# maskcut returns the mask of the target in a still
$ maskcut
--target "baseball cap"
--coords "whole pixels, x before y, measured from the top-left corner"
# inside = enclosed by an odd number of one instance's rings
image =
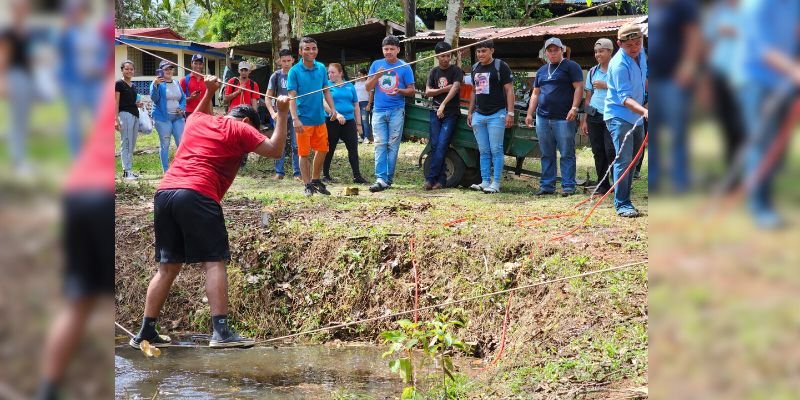
[[[624,41],[630,40],[643,37],[641,26],[637,24],[628,24],[621,27],[618,32],[618,39]]]
[[[243,69],[252,70],[252,66],[249,62],[245,61],[239,62],[238,69],[241,70]]]
[[[193,55],[191,60],[192,62],[197,61],[199,61],[204,62],[204,58],[202,54],[196,54],[194,55]]]
[[[162,60],[159,65],[159,69],[163,69],[167,67],[174,67],[174,63],[166,60]]]
[[[559,47],[563,49],[561,50],[566,50],[566,46],[563,44],[559,38],[554,37],[549,39],[545,42],[544,48],[547,49],[550,45],[555,45]]]
[[[614,46],[611,40],[606,38],[600,38],[595,42],[594,47],[595,49],[600,48],[604,49],[608,49],[612,51],[614,50]]]

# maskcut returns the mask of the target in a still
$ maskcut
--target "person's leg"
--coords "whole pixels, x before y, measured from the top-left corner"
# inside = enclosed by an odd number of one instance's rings
[[[206,293],[212,316],[228,315],[228,290],[226,266],[224,261],[214,261],[212,262],[206,262],[202,263],[206,273]]]
[[[362,131],[361,140],[367,140],[368,137],[371,138],[370,131],[369,117],[369,113],[366,111],[366,107],[369,101],[360,101],[359,104],[359,108],[361,120],[357,121],[362,125]]]
[[[553,120],[557,147],[560,154],[560,165],[562,180],[562,192],[566,194],[574,193],[576,189],[576,168],[575,145],[576,122],[564,120]]]
[[[298,146],[299,162],[301,177],[304,184],[309,184],[311,180],[310,167],[310,155],[311,151],[310,138],[310,128],[303,125],[303,129],[296,131],[296,138]]]
[[[399,108],[391,111],[389,125],[390,130],[387,156],[388,168],[388,179],[387,183],[390,185],[393,183],[398,155],[404,127],[405,108]]]
[[[610,186],[607,176],[603,181],[599,181],[605,175],[610,163],[613,159],[607,159],[606,138],[607,129],[604,123],[589,117],[587,122],[589,139],[598,181],[595,193],[603,194],[609,190]],[[610,144],[613,146],[613,142]]]
[[[439,153],[440,134],[442,129],[443,121],[438,118],[436,111],[432,110],[429,113],[429,119],[430,123],[429,128],[429,143],[430,151],[428,155],[430,158],[429,169],[425,175],[425,184],[428,189],[437,181],[441,172],[444,159],[444,154]]]
[[[57,384],[62,381],[66,369],[83,335],[86,322],[97,299],[97,296],[86,296],[73,300],[60,312],[52,326],[44,345],[42,361],[42,377],[45,382],[51,384]]]
[[[630,189],[632,178],[632,170],[620,180],[620,178],[632,161],[633,153],[633,133],[629,136],[627,140],[624,140],[625,134],[633,128],[632,124],[618,118],[615,118],[606,122],[614,143],[617,154],[617,158],[613,165],[613,176],[614,182],[620,181],[614,189],[614,205],[618,214],[627,212],[631,212],[635,210],[630,200]]]
[[[488,133],[492,167],[493,168],[491,188],[496,191],[500,191],[500,186],[504,165],[504,147],[505,121],[506,111],[504,109],[489,117],[487,124]]]
[[[390,114],[387,112],[380,112],[376,111],[373,115],[372,124],[374,140],[375,166],[375,171],[376,181],[383,186],[388,185],[389,176],[388,163],[387,159],[388,155],[389,134],[390,132],[389,126]]]
[[[185,125],[185,118],[182,116],[175,116],[172,122],[173,128],[172,133],[173,131],[173,136],[175,140],[176,148],[179,147],[183,133]]]
[[[556,181],[556,134],[554,126],[549,119],[536,115],[536,132],[541,155],[541,167],[540,190],[545,192],[554,193]]]
[[[323,171],[323,177],[331,179],[330,171],[330,167],[334,154],[340,138],[342,125],[340,125],[338,121],[331,121],[327,120],[325,124],[326,124],[328,133],[328,151],[326,155],[324,160]]]
[[[439,140],[437,148],[437,154],[441,155],[441,162],[439,165],[439,169],[438,180],[435,180],[434,183],[438,183],[444,187],[446,184],[446,175],[444,165],[446,155],[449,149],[450,143],[458,121],[459,115],[444,117],[439,134]],[[434,179],[438,178],[434,174]]]
[[[662,103],[667,100],[667,96],[665,96],[662,82],[657,80],[650,80],[648,93],[649,99],[649,115],[648,128],[649,132],[648,147],[648,187],[651,192],[656,192],[660,190],[662,165],[661,154],[661,135],[667,116],[668,106]]]
[[[133,150],[132,143],[135,139],[134,133],[132,131],[138,127],[138,123],[133,122],[138,118],[127,112],[120,112],[119,117],[121,125],[120,134],[120,157],[123,171],[127,172],[131,171],[131,161]]]
[[[158,318],[160,312],[168,296],[171,287],[175,279],[178,275],[182,267],[182,263],[160,263],[157,273],[153,277],[150,282],[146,294],[144,314],[145,318]]]
[[[8,132],[10,153],[13,167],[18,169],[26,167],[27,161],[27,138],[29,134],[30,112],[32,102],[32,98],[29,75],[21,70],[12,70],[8,72],[9,96],[9,102],[11,114],[9,120],[11,121],[10,132]]]
[[[472,127],[478,145],[479,153],[479,160],[481,179],[480,185],[474,185],[470,188],[481,190],[488,187],[491,183],[491,143],[489,139],[488,117],[476,112],[472,116]]]
[[[667,120],[671,136],[671,172],[673,184],[673,190],[679,193],[685,192],[690,187],[687,135],[688,114],[691,101],[691,93],[673,82],[668,82],[663,87],[665,98],[661,97],[665,103],[667,112],[665,116]]]
[[[172,132],[172,123],[169,121],[162,121],[154,120],[156,130],[159,136],[160,148],[160,159],[162,166],[162,170],[164,173],[168,170],[169,164],[169,151]]]
[[[300,166],[297,139],[291,117],[289,117],[288,122],[287,136],[287,140],[290,144],[293,170],[293,177],[301,177]]]
[[[322,169],[327,153],[329,152],[327,128],[325,124],[323,124],[313,127],[313,131],[311,134],[311,146],[315,151],[315,155],[313,160],[312,181],[319,181],[320,179]]]
[[[346,147],[348,154],[348,160],[352,170],[353,178],[355,179],[361,176],[359,163],[358,150],[358,134],[355,119],[345,121],[345,125],[340,128],[340,136]]]
[[[274,161],[274,165],[276,177],[281,177],[285,176],[285,170],[284,168],[285,164],[286,150],[286,146],[284,146],[279,157]],[[287,142],[290,142],[290,136],[287,132]]]

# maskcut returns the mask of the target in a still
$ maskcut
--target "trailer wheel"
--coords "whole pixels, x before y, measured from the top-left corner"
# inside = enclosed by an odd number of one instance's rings
[[[481,181],[481,177],[479,168],[467,168],[461,181],[460,184],[462,187],[467,188],[474,184],[479,184]]]
[[[466,168],[465,164],[456,151],[449,149],[445,156],[444,166],[446,178],[446,187],[454,187],[460,184],[464,175]],[[423,168],[425,176],[427,176],[430,170],[430,153],[428,153],[425,158]]]

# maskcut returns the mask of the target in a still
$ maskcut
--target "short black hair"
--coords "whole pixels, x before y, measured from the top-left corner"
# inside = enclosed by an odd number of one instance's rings
[[[439,41],[435,46],[434,50],[437,55],[444,52],[448,51],[452,49],[452,46],[448,43],[444,41]]]
[[[293,53],[288,49],[281,49],[278,54],[279,54],[279,58],[281,57],[288,56],[292,56],[293,58]]]
[[[368,75],[368,70],[366,68],[362,67],[363,68],[360,68],[358,72],[364,75]]]
[[[310,43],[317,44],[317,42],[314,38],[306,36],[302,38],[301,37],[300,42],[302,48],[302,44],[306,43]]]
[[[476,49],[481,48],[485,48],[494,49],[494,45],[493,40],[485,40],[487,41],[480,42],[475,45],[475,47]]]
[[[124,60],[120,65],[120,70],[123,70],[126,64],[130,64],[131,66],[135,68],[135,64],[130,60]]]
[[[239,105],[230,110],[227,116],[240,119],[249,118],[250,124],[254,126],[257,130],[260,130],[260,118],[258,112],[248,105]]]
[[[392,45],[398,47],[400,47],[400,42],[398,38],[393,35],[389,35],[384,38],[382,42],[382,46]]]

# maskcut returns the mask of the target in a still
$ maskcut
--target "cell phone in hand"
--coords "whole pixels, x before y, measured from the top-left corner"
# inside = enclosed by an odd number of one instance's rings
[[[164,73],[163,69],[159,68],[160,69],[156,69],[156,75],[158,78],[162,78],[164,77]]]

